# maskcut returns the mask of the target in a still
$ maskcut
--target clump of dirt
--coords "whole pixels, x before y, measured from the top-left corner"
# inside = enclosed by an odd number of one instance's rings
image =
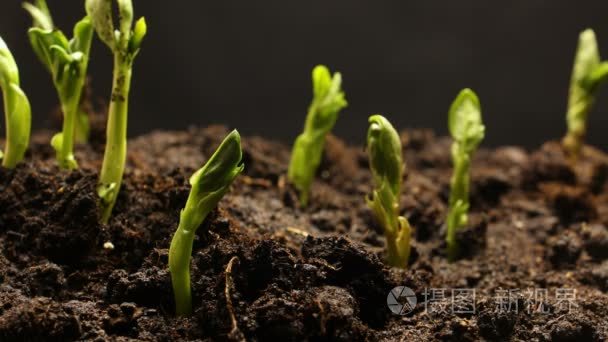
[[[222,125],[171,132],[154,132],[129,140],[128,166],[112,219],[107,225],[99,224],[95,187],[103,149],[103,138],[95,129],[90,144],[76,147],[80,170],[68,172],[57,169],[48,131],[35,134],[26,161],[13,170],[0,169],[0,341],[138,340],[143,341],[222,340],[284,341],[441,340],[475,341],[479,340],[600,341],[608,339],[608,156],[588,146],[579,161],[570,160],[555,141],[529,152],[515,146],[480,150],[473,161],[470,224],[459,233],[462,254],[453,264],[445,260],[444,225],[451,172],[450,141],[427,130],[404,131],[401,135],[408,169],[401,198],[401,211],[414,227],[412,258],[408,270],[391,269],[384,264],[384,237],[363,199],[372,189],[365,150],[330,136],[312,193],[310,206],[302,209],[285,178],[290,152],[288,145],[258,137],[243,137],[245,171],[197,232],[192,259],[193,317],[175,317],[170,277],[167,267],[169,245],[189,190],[188,177],[207,160],[228,131]],[[411,289],[417,303],[396,315],[386,303],[391,290],[401,285]]]

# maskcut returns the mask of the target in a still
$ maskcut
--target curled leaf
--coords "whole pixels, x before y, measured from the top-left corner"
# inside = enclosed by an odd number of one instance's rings
[[[393,193],[396,197],[400,192],[402,179],[405,167],[402,158],[402,147],[399,135],[392,125],[387,119],[380,115],[374,115],[369,118],[370,125],[367,136],[367,146],[371,169],[376,184],[380,184],[386,182]]]
[[[483,139],[485,134],[485,127],[482,122],[480,104],[478,97],[472,90],[467,88],[461,91],[450,107],[448,118],[448,126],[453,139],[464,147],[466,151],[473,151]]]

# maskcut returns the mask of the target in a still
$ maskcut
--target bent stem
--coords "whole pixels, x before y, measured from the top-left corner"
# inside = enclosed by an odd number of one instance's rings
[[[2,159],[2,165],[7,168],[13,168],[23,159],[29,143],[31,124],[31,113],[29,101],[19,86],[13,83],[6,84],[7,89],[3,89],[3,96],[5,116],[5,122],[7,127],[6,131],[5,150],[3,154],[0,153]]]
[[[111,96],[106,133],[106,143],[104,157],[98,187],[98,193],[102,200],[102,222],[107,223],[111,214],[120,189],[125,166],[127,143],[127,124],[128,104],[132,70],[131,67],[131,61],[121,58],[120,54],[116,54],[114,60],[113,88]]]
[[[76,126],[76,117],[78,114],[79,108],[80,96],[73,96],[69,99],[61,100],[62,104],[62,111],[64,115],[62,127],[62,132],[55,135],[50,143],[56,149],[58,162],[60,167],[66,169],[74,169],[78,167],[77,163],[74,156],[74,138]]]
[[[194,229],[187,227],[181,221],[170,245],[169,265],[173,289],[176,308],[176,314],[180,316],[189,316],[192,312],[192,303],[190,281],[190,262],[194,237]]]

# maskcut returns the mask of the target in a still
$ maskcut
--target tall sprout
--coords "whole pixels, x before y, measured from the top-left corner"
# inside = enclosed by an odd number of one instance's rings
[[[374,115],[369,118],[370,125],[367,136],[367,147],[371,169],[375,186],[371,196],[366,200],[377,221],[382,225],[386,239],[388,255],[387,259],[389,264],[396,267],[406,268],[409,260],[411,235],[412,229],[407,219],[399,214],[399,203],[402,181],[405,170],[405,164],[402,159],[402,145],[398,133],[387,119],[380,115]]]
[[[567,121],[568,131],[563,140],[564,147],[571,157],[576,158],[580,155],[587,129],[588,114],[593,106],[599,86],[608,79],[608,61],[601,61],[595,34],[593,30],[587,29],[580,34],[570,84],[567,114]]]
[[[60,30],[54,28],[52,18],[45,0],[37,0],[36,6],[29,3],[23,3],[24,8],[31,14],[35,26],[28,31],[31,44],[36,54],[42,63],[51,74],[58,94],[63,114],[63,124],[62,131],[54,136],[51,143],[55,150],[58,162],[61,168],[68,169],[78,168],[77,162],[74,157],[74,144],[77,134],[77,126],[82,131],[84,122],[88,122],[85,113],[83,122],[80,102],[82,93],[86,80],[90,49],[93,33],[91,22],[87,16],[75,25],[73,38],[69,41]]]
[[[101,199],[102,215],[102,222],[106,223],[109,219],[121,186],[126,161],[127,139],[127,124],[129,97],[133,62],[140,50],[141,43],[147,31],[146,23],[144,18],[139,19],[133,28],[133,8],[131,0],[117,0],[119,16],[119,26],[115,31],[112,12],[112,0],[86,0],[86,10],[99,37],[111,50],[114,56],[113,86],[111,95],[106,132],[106,146],[97,191]]]
[[[320,65],[314,68],[312,75],[314,96],[307,115],[304,130],[297,138],[294,144],[288,172],[288,178],[295,186],[299,192],[301,206],[307,206],[310,188],[316,172],[321,162],[326,135],[330,132],[337,120],[340,110],[347,106],[344,93],[341,87],[342,79],[340,73],[336,73],[332,76],[326,66]]]
[[[241,143],[239,133],[234,129],[224,140],[206,164],[190,177],[191,190],[184,208],[181,212],[179,225],[172,239],[169,252],[169,268],[171,275],[177,315],[189,315],[192,311],[192,300],[190,278],[190,263],[193,243],[196,231],[210,212],[216,207],[218,203],[227,192],[235,178],[243,171]]]
[[[454,169],[451,181],[447,222],[447,234],[446,239],[449,259],[453,260],[459,253],[456,237],[457,231],[468,224],[470,175],[470,167],[472,156],[485,135],[485,127],[482,122],[480,102],[476,94],[471,89],[463,89],[450,107],[448,119],[449,130],[453,140],[451,151]]]

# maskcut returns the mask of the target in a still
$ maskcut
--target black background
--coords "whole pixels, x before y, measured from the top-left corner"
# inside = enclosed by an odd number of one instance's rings
[[[446,113],[450,103],[462,87],[473,87],[481,98],[487,130],[486,145],[517,144],[533,147],[548,139],[559,138],[564,132],[568,84],[578,33],[587,26],[595,29],[603,55],[608,57],[608,0],[525,0],[495,1],[398,0],[372,1],[349,0],[171,1],[134,0],[136,16],[146,16],[149,30],[141,52],[135,63],[129,122],[131,136],[155,129],[177,129],[196,124],[224,123],[246,134],[259,134],[289,142],[300,132],[311,96],[310,71],[315,64],[322,63],[342,72],[349,106],[342,114],[335,129],[337,134],[353,142],[363,143],[369,114],[382,112],[398,127],[429,127],[446,134]],[[50,121],[47,113],[58,102],[50,78],[35,57],[25,36],[31,21],[16,0],[3,0],[0,6],[0,33],[12,50],[20,66],[23,87],[33,104],[35,128],[47,127]],[[110,91],[112,66],[110,51],[97,40],[93,47],[90,71],[96,96],[106,98]],[[608,87],[603,87],[590,119],[589,140],[604,149],[608,147]],[[48,0],[57,25],[71,36],[72,25],[85,14],[83,0]]]

